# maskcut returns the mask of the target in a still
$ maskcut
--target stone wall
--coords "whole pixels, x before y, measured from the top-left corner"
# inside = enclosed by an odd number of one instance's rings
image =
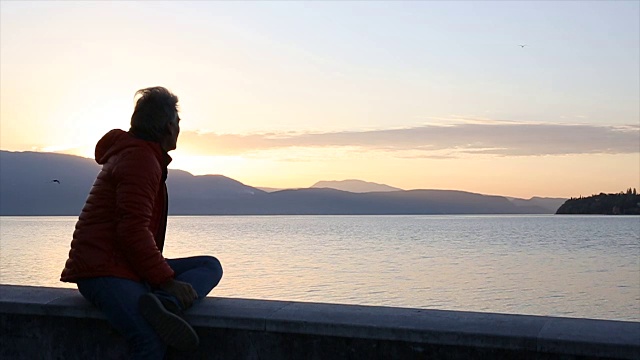
[[[453,311],[258,300],[213,297],[206,299],[188,312],[188,318],[201,337],[201,347],[194,353],[170,353],[172,359],[367,359],[640,359],[640,323],[616,321]],[[82,298],[76,290],[55,288],[0,285],[0,359],[126,359],[126,345],[121,337],[110,328],[102,315]]]

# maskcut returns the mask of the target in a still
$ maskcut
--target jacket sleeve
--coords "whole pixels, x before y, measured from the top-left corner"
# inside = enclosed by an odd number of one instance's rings
[[[116,244],[121,250],[136,273],[144,280],[153,285],[161,284],[173,278],[174,272],[167,263],[156,245],[153,232],[149,229],[156,195],[161,184],[162,170],[153,154],[143,149],[138,148],[123,152],[114,167],[113,174],[116,186],[116,213],[117,219]]]

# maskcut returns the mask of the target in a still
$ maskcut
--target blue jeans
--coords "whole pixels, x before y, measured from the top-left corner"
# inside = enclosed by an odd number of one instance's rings
[[[169,300],[176,304],[180,309],[184,310],[178,299],[168,293],[152,288],[149,284],[116,277],[99,277],[84,279],[77,282],[78,289],[83,296],[102,311],[111,325],[124,336],[129,346],[130,355],[132,359],[163,359],[168,347],[162,342],[153,329],[142,316],[139,310],[138,303],[140,296],[152,291],[157,297]],[[198,300],[203,299],[220,281],[223,272],[220,262],[214,257],[204,256],[166,260],[175,273],[175,280],[190,283],[198,294]]]

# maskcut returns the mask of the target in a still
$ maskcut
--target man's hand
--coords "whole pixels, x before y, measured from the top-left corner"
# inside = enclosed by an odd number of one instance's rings
[[[191,307],[194,301],[198,296],[196,292],[193,288],[191,284],[184,282],[178,281],[173,279],[163,284],[159,285],[159,288],[171,294],[177,298],[181,302],[183,309],[187,309]]]

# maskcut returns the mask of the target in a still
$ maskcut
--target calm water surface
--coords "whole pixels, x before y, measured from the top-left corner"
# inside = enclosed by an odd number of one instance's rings
[[[583,216],[231,216],[169,217],[165,257],[178,257],[208,254],[219,258],[226,270],[220,285],[209,296],[217,296],[375,305],[596,318],[640,321],[640,217]],[[75,287],[57,280],[66,259],[76,217],[0,217],[0,283],[44,286]]]

